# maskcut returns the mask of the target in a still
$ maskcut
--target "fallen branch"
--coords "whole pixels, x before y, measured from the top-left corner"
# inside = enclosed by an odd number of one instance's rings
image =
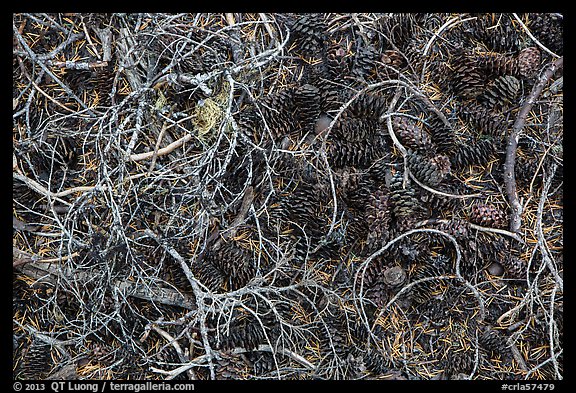
[[[540,95],[545,86],[553,75],[563,66],[563,57],[560,57],[551,64],[546,71],[542,74],[521,108],[518,114],[508,137],[506,153],[506,157],[504,165],[504,180],[507,197],[512,210],[511,214],[509,230],[516,233],[519,231],[521,224],[522,206],[519,200],[517,191],[515,173],[514,169],[519,135],[525,124],[527,116]]]
[[[108,66],[108,62],[106,61],[83,62],[69,61],[47,61],[46,64],[53,67],[70,69],[77,70],[90,70],[99,68],[103,68]]]
[[[111,285],[128,296],[134,297],[155,303],[184,308],[190,310],[196,310],[196,303],[193,298],[178,291],[166,288],[152,288],[140,285],[136,282],[131,281],[115,280]],[[61,279],[62,275],[81,280],[88,280],[88,273],[78,271],[74,273],[61,273],[56,266],[54,266],[32,262],[16,267],[22,274],[44,283],[56,284]]]
[[[62,262],[75,257],[79,255],[79,253],[75,252],[72,254],[60,257],[52,258],[41,258],[36,255],[23,251],[13,246],[13,267],[15,267],[34,262],[37,263],[57,263]]]

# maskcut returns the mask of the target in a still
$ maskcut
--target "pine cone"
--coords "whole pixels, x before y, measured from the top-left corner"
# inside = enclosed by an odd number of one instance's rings
[[[342,114],[342,118],[350,117],[355,117],[377,121],[379,121],[381,116],[386,112],[388,103],[386,98],[378,95],[373,94],[363,93],[356,98]]]
[[[224,287],[227,280],[226,274],[216,267],[210,257],[209,261],[205,260],[199,265],[194,264],[192,267],[192,271],[195,277],[212,292],[218,292],[222,291]]]
[[[403,189],[403,178],[400,174],[395,174],[390,181],[390,191],[391,189],[390,199],[392,206],[392,210],[397,220],[406,222],[411,220],[404,220],[408,217],[415,218],[421,209],[421,207],[418,201],[415,197],[415,191],[408,185]]]
[[[333,44],[327,49],[326,58],[326,64],[327,76],[333,80],[338,80],[342,79],[344,75],[348,74],[348,65],[346,57],[346,51],[341,45],[337,44]]]
[[[384,141],[380,138],[373,140],[347,141],[335,138],[332,138],[331,143],[328,148],[328,158],[331,165],[335,168],[351,167],[362,168],[368,168],[372,162],[383,155],[385,146]]]
[[[275,140],[279,139],[293,131],[296,127],[295,126],[293,113],[294,111],[294,93],[288,88],[262,98],[259,102],[259,108],[262,113],[267,126],[269,127]]]
[[[432,114],[431,118],[428,122],[429,126],[428,130],[433,142],[436,146],[436,151],[439,153],[444,153],[449,154],[455,147],[455,135],[453,129],[446,125],[436,114]]]
[[[39,380],[44,379],[49,373],[53,364],[50,354],[50,348],[37,340],[34,340],[26,350],[26,352],[22,358],[23,360],[20,371],[19,378],[26,380]]]
[[[317,87],[307,84],[299,87],[294,94],[294,99],[297,115],[305,131],[313,130],[316,122],[320,114],[320,102],[321,98],[320,91]]]
[[[392,288],[398,288],[404,285],[407,279],[407,275],[405,270],[399,266],[392,266],[383,271],[383,282],[387,285]]]
[[[252,351],[254,352],[247,352],[245,355],[252,366],[255,375],[259,376],[270,372],[276,368],[274,357],[270,352]]]
[[[379,20],[379,26],[382,33],[387,39],[394,43],[396,47],[402,50],[410,41],[414,35],[414,32],[418,22],[415,19],[415,14],[409,13],[394,13]]]
[[[390,66],[398,70],[406,66],[406,60],[402,54],[395,50],[385,50],[381,57],[381,61],[385,64]]]
[[[408,149],[407,161],[408,159],[408,165],[412,173],[418,180],[426,185],[432,186],[440,184],[450,170],[450,161],[446,156],[438,155],[431,159],[416,153]]]
[[[351,73],[352,76],[363,79],[367,78],[373,71],[375,66],[375,62],[378,58],[378,54],[375,48],[371,44],[370,46],[361,48],[357,51],[354,57],[354,61]]]
[[[500,76],[490,84],[478,98],[479,102],[490,108],[494,108],[498,109],[510,103],[514,102],[518,95],[520,90],[520,81],[514,76],[507,75],[505,76]]]
[[[334,89],[334,87],[326,83],[321,83],[318,87],[320,91],[320,112],[325,113],[333,113],[337,111],[342,105],[339,91]]]
[[[446,232],[451,235],[458,239],[467,239],[470,235],[470,228],[467,221],[454,218],[446,222],[439,225],[439,229]]]
[[[499,355],[505,358],[509,357],[511,353],[510,348],[506,340],[506,338],[500,331],[492,329],[487,329],[480,335],[478,341],[481,347],[482,347],[488,351],[493,355]]]
[[[495,153],[495,149],[494,142],[487,140],[481,140],[476,143],[462,144],[451,158],[451,164],[454,169],[459,170],[466,168],[471,165],[485,165],[491,160]]]
[[[383,374],[389,371],[391,365],[387,358],[382,355],[378,351],[371,349],[363,356],[363,360],[367,370],[377,375]]]
[[[262,328],[257,321],[253,320],[245,321],[230,328],[229,334],[223,337],[218,348],[222,350],[230,350],[239,347],[249,350],[257,348],[260,344],[265,342],[265,337]]]
[[[431,138],[428,133],[417,126],[415,121],[403,116],[396,116],[392,118],[393,130],[403,146],[423,153],[428,152],[434,149]]]
[[[215,369],[216,380],[234,380],[245,379],[244,377],[248,372],[247,368],[243,361],[242,357],[240,355],[222,352],[218,358]]]
[[[470,221],[479,225],[489,227],[500,228],[504,228],[507,223],[507,219],[506,214],[496,207],[494,206],[482,203],[477,203],[472,206],[470,212],[469,217]]]
[[[449,268],[447,259],[443,257],[438,258],[434,258],[424,262],[415,269],[410,280],[412,282],[425,278],[440,276],[445,275],[448,271]],[[428,280],[414,285],[410,293],[412,299],[418,304],[425,303],[432,298],[440,286],[439,280]]]
[[[527,16],[529,17],[528,27],[537,39],[543,44],[558,55],[563,55],[563,21],[562,17],[549,13],[531,13]]]
[[[320,14],[304,14],[300,16],[292,23],[291,28],[292,39],[296,44],[299,51],[306,56],[316,56],[323,48],[324,42],[326,38],[326,34],[328,27]]]
[[[510,256],[502,260],[502,264],[503,264],[506,272],[509,277],[522,280],[526,279],[527,275],[527,264],[521,259],[514,256]]]
[[[540,51],[537,47],[529,47],[524,49],[519,53],[517,58],[518,70],[518,76],[529,79],[535,77],[539,69],[541,56]]]
[[[359,119],[361,118],[346,118],[344,119],[339,119],[332,129],[333,137],[352,142],[358,142],[370,140],[374,137],[378,129],[378,124],[374,121]]]
[[[475,105],[472,104],[460,107],[459,115],[474,127],[481,133],[490,135],[495,137],[500,138],[507,132],[507,124],[506,120],[502,114],[491,110],[481,105]]]
[[[453,93],[463,99],[470,99],[478,96],[486,84],[486,78],[482,71],[478,66],[476,59],[461,51],[458,51],[451,56],[453,56],[452,61],[448,68],[450,71],[448,82]]]
[[[453,376],[457,375],[461,373],[468,374],[472,371],[474,364],[474,350],[461,350],[459,351],[450,351],[446,363],[446,370],[448,374]]]
[[[371,243],[375,241],[383,242],[383,243],[387,241],[389,237],[389,229],[391,218],[391,210],[389,197],[388,193],[382,190],[376,190],[373,194],[369,196],[368,205],[366,209],[367,213],[366,219],[368,231],[368,242]]]
[[[512,22],[511,18],[503,16],[499,17],[492,14],[478,14],[477,19],[470,21],[470,31],[475,39],[483,43],[488,50],[501,53],[510,52],[516,52],[520,43],[520,38],[519,33]]]
[[[487,76],[493,76],[512,75],[514,76],[518,75],[518,63],[516,57],[505,55],[499,53],[491,54],[482,54],[475,57],[479,67],[483,69]]]

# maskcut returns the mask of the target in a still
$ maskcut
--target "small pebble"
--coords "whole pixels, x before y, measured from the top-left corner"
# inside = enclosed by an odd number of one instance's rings
[[[495,276],[501,276],[504,274],[504,270],[503,266],[500,263],[494,262],[487,267],[488,272],[492,275]]]
[[[328,128],[331,123],[333,119],[330,117],[326,115],[321,115],[317,120],[315,124],[315,130],[316,134],[319,134],[323,132]]]
[[[399,266],[394,266],[389,268],[384,271],[384,281],[388,286],[396,287],[402,285],[405,281],[407,277],[406,272]]]

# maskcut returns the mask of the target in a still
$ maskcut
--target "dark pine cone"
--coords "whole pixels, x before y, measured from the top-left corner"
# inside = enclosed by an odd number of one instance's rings
[[[203,260],[199,265],[195,263],[192,267],[192,271],[196,278],[211,291],[215,292],[219,292],[223,289],[226,282],[227,278],[224,272],[223,272],[213,264],[212,257],[207,260]]]
[[[432,114],[432,116],[428,122],[428,129],[432,139],[432,141],[436,146],[436,151],[440,153],[450,153],[455,147],[455,135],[453,129],[449,126],[444,123],[436,114]]]
[[[376,134],[378,125],[376,122],[359,118],[347,118],[343,119],[339,119],[333,127],[331,132],[335,138],[338,138],[346,141],[357,142],[368,140],[373,138]]]
[[[341,46],[337,44],[331,44],[327,50],[326,57],[326,66],[327,76],[332,80],[338,80],[343,79],[344,75],[348,74],[348,65],[346,57],[346,50]]]
[[[454,169],[459,170],[465,169],[471,165],[485,165],[492,159],[496,151],[496,148],[494,142],[487,140],[481,140],[475,143],[462,144],[451,158],[451,164]]]
[[[45,379],[51,369],[52,361],[50,355],[50,348],[35,340],[30,345],[26,350],[26,352],[22,359],[19,377],[20,379],[29,380],[36,380]]]
[[[468,374],[472,371],[474,365],[474,361],[475,355],[473,350],[463,350],[459,351],[450,351],[447,360],[445,364],[446,371],[450,376],[455,376],[461,373]]]
[[[375,66],[375,63],[379,55],[375,48],[371,46],[359,48],[354,57],[352,70],[351,72],[352,76],[363,79],[367,78],[373,71]]]
[[[494,80],[491,84],[487,86],[482,95],[478,97],[478,101],[490,108],[494,108],[498,109],[515,101],[520,91],[520,81],[514,76],[507,75],[505,76],[501,76]]]
[[[358,96],[348,107],[342,114],[342,117],[349,117],[349,116],[379,121],[381,116],[384,114],[387,109],[388,103],[386,98],[378,95],[373,94],[363,93]]]
[[[482,203],[477,203],[472,206],[470,212],[469,217],[470,221],[479,225],[489,227],[500,228],[504,228],[507,223],[507,219],[506,214],[496,207],[494,206]]]
[[[251,320],[246,322],[240,323],[230,328],[229,334],[223,337],[218,348],[224,350],[230,350],[234,348],[239,347],[249,350],[252,350],[256,348],[261,344],[265,342],[265,337],[262,328],[257,321]]]
[[[376,375],[380,375],[385,373],[389,371],[391,365],[387,358],[375,350],[369,350],[363,357],[364,362],[366,369]]]
[[[335,168],[340,168],[352,166],[358,168],[368,168],[372,162],[383,155],[385,151],[384,149],[385,145],[383,140],[380,137],[375,140],[347,141],[335,138],[331,138],[331,142],[328,148],[328,158],[331,165]]]
[[[509,277],[517,279],[522,279],[520,280],[526,279],[527,269],[527,264],[519,258],[514,256],[510,256],[502,260],[502,263],[506,272]]]
[[[484,87],[486,83],[486,78],[475,59],[460,50],[453,54],[451,65],[446,68],[450,73],[448,77],[448,82],[453,93],[463,99],[468,99],[477,97]]]
[[[259,103],[259,107],[262,112],[263,116],[275,139],[278,139],[289,133],[295,129],[294,118],[293,114],[294,110],[294,95],[293,91],[289,89],[285,89],[269,95],[261,99]]]
[[[408,221],[405,219],[409,217],[415,219],[421,209],[421,207],[418,201],[415,197],[415,192],[413,188],[412,189],[408,183],[404,189],[403,186],[403,177],[399,174],[395,174],[390,181],[390,188],[391,192],[390,196],[390,200],[392,204],[392,210],[397,220],[397,224]]]
[[[392,288],[398,288],[402,286],[407,281],[407,276],[406,272],[402,267],[398,266],[392,266],[383,271],[383,282],[388,286]]]
[[[515,57],[497,53],[491,53],[487,54],[483,54],[476,56],[476,60],[479,67],[483,69],[487,76],[516,75],[518,74],[518,63]]]
[[[488,50],[501,53],[510,52],[516,52],[520,41],[520,36],[510,18],[503,15],[491,14],[477,14],[478,18],[474,20],[470,21],[470,31],[475,39],[483,43]]]
[[[449,272],[449,259],[443,256],[429,259],[418,266],[414,271],[410,280],[412,283],[421,279],[445,275]],[[436,291],[440,288],[440,284],[439,280],[429,280],[417,284],[413,286],[410,294],[414,302],[421,304],[426,302],[431,299]]]
[[[507,121],[501,113],[490,110],[482,105],[474,104],[471,104],[460,107],[459,115],[467,122],[477,129],[481,133],[490,135],[499,138],[505,135],[507,128]]]
[[[323,47],[328,27],[326,23],[319,14],[302,14],[292,23],[291,30],[292,38],[303,55],[308,56],[317,56]]]
[[[231,242],[225,243],[217,250],[208,252],[200,266],[193,269],[199,280],[210,289],[214,291],[224,290],[225,291],[236,290],[246,285],[255,276],[255,268],[252,262],[252,254]]]
[[[247,374],[247,368],[243,361],[242,357],[240,355],[223,352],[221,352],[216,363],[215,374],[217,380],[235,380],[244,379]]]
[[[411,40],[413,36],[417,21],[415,19],[415,14],[409,13],[394,13],[380,20],[380,29],[383,35],[392,42],[394,42],[394,45],[400,49],[403,49]]]
[[[247,109],[242,112],[241,116],[236,120],[241,134],[251,141],[255,143],[259,143],[261,136],[261,129],[262,123],[261,116],[257,113],[256,109]]]
[[[507,358],[511,354],[510,349],[505,336],[499,331],[492,329],[487,329],[480,335],[478,341],[481,347],[488,351],[493,355],[499,355],[503,358]]]
[[[272,371],[276,368],[276,367],[273,355],[269,352],[254,351],[252,352],[248,352],[245,354],[248,360],[252,364],[252,368],[255,375],[262,375]]]
[[[425,131],[416,125],[416,122],[411,119],[404,116],[394,116],[392,120],[393,129],[395,134],[398,138],[403,146],[424,153],[434,149],[430,135]]]
[[[230,54],[230,50],[226,41],[222,39],[214,39],[209,44],[204,47],[200,59],[204,69],[207,70],[212,70],[222,66],[223,63],[228,60]]]
[[[467,239],[470,234],[470,228],[468,222],[455,218],[440,224],[439,227],[440,230],[444,231],[453,236],[457,239]]]
[[[561,16],[556,15],[549,13],[537,13],[539,14],[530,13],[529,18],[528,27],[537,39],[543,44],[558,55],[563,55],[563,20]]]
[[[372,261],[366,270],[364,277],[364,292],[363,296],[372,301],[376,306],[381,307],[385,305],[389,298],[388,285],[384,281],[381,264],[376,261]]]
[[[320,91],[320,112],[329,114],[337,112],[342,105],[341,99],[339,91],[334,89],[334,87],[329,84],[325,83],[320,83],[318,87]]]
[[[445,155],[437,155],[431,159],[410,150],[408,150],[408,165],[412,173],[418,180],[426,185],[432,186],[440,184],[442,181],[450,171],[450,161]]]
[[[385,242],[389,239],[389,230],[391,218],[391,210],[389,196],[387,192],[379,189],[374,192],[368,199],[367,214],[366,220],[368,225],[368,239],[369,243],[374,241]]]
[[[321,352],[324,356],[333,357],[334,355],[338,356],[341,360],[345,360],[352,348],[351,347],[346,325],[344,321],[335,316],[330,316],[326,318],[328,332],[323,325],[320,329],[320,348]]]
[[[320,105],[321,97],[320,90],[316,87],[309,84],[305,84],[297,89],[294,94],[294,100],[296,108],[296,112],[300,122],[305,131],[313,130],[316,122],[320,114]]]

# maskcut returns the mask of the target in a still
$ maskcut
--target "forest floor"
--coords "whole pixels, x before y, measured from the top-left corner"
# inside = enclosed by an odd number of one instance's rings
[[[37,14],[13,14],[13,373],[15,379],[177,379],[393,379],[558,380],[563,378],[563,18],[562,14]]]

